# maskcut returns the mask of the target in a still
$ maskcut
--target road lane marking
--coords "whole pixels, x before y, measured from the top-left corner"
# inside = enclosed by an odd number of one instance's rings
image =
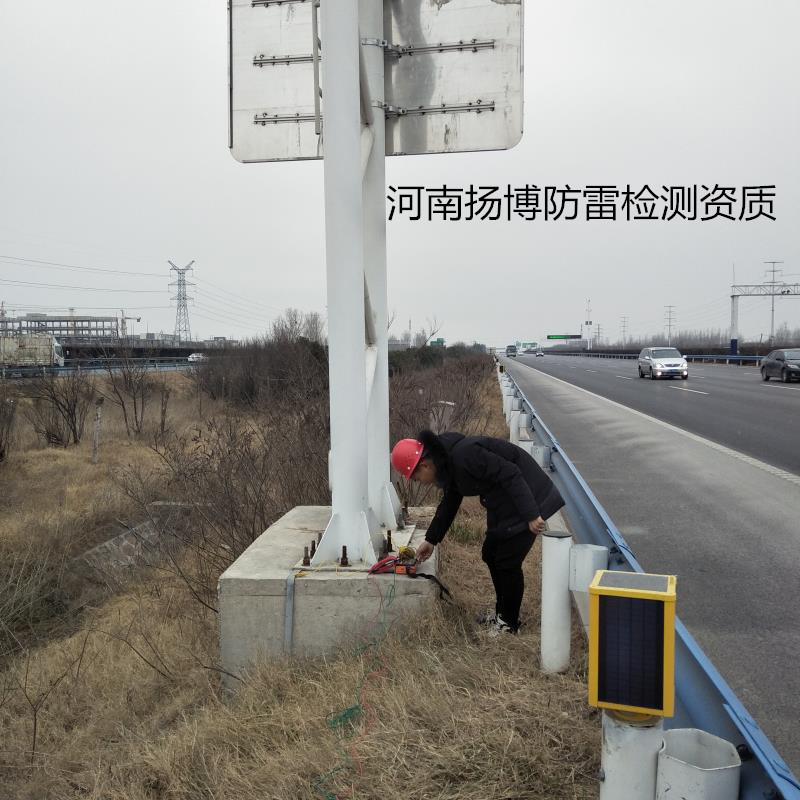
[[[762,382],[762,386],[770,386],[775,388],[790,389],[797,391],[800,387],[800,386],[795,387],[788,384],[778,383],[773,384],[768,382]]]
[[[617,375],[614,377],[627,380],[633,380],[633,378],[628,376],[623,376]]]
[[[740,461],[773,476],[784,480],[800,487],[800,475],[778,468],[721,444],[712,441],[703,437],[610,399],[544,372],[538,371],[537,373],[577,391],[598,399],[657,425]]]
[[[691,389],[684,387],[670,386],[667,388],[678,390],[689,392],[696,393],[703,395],[709,395],[709,393],[698,390]]]
[[[589,372],[593,372],[594,373],[598,372],[598,370],[589,369],[585,369],[585,371]]]

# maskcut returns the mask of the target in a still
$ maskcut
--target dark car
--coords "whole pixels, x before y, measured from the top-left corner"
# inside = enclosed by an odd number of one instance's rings
[[[780,378],[785,384],[795,379],[800,380],[800,349],[790,349],[774,350],[761,360],[761,376],[764,381],[769,381],[771,377]]]

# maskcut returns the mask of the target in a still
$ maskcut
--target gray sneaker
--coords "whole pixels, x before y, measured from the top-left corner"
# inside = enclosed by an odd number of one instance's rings
[[[496,625],[497,617],[496,609],[492,608],[493,609],[487,609],[479,613],[476,617],[476,621],[479,625],[492,626]]]
[[[515,634],[516,632],[513,627],[509,624],[498,614],[495,621],[494,625],[490,627],[487,633],[488,636],[494,638],[507,633],[510,634]]]

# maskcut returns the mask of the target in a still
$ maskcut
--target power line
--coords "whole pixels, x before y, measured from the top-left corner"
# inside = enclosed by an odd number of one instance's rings
[[[46,268],[61,269],[103,273],[119,275],[128,275],[140,277],[155,277],[163,279],[163,274],[121,270],[104,268],[89,267],[27,258],[0,254],[0,259],[7,261],[24,263],[25,264],[34,264]]]
[[[67,311],[73,309],[83,311],[118,310],[118,306],[77,306],[55,305],[49,305],[21,303],[10,300],[6,301],[8,307],[16,310]],[[151,310],[162,310],[171,309],[173,306],[137,306],[129,308],[134,311]]]
[[[67,285],[54,284],[14,280],[4,278],[0,278],[0,283],[23,286],[42,288],[50,288],[67,289],[83,291],[96,291],[120,293],[155,293],[162,294],[164,290],[124,289]]]
[[[196,278],[198,285],[207,285],[213,288],[217,291],[230,296],[240,301],[240,302],[253,307],[257,309],[261,308],[268,309],[272,311],[283,311],[283,309],[256,301],[251,300],[242,296],[220,287],[206,279]]]
[[[83,271],[92,273],[109,274],[119,276],[123,275],[137,277],[150,277],[163,279],[163,274],[117,269],[92,267],[24,257],[0,254],[0,261],[20,265],[34,265],[42,268],[75,271]],[[281,311],[282,309],[250,299],[219,286],[205,279],[197,279],[200,284],[207,285],[239,302],[243,307],[250,307],[255,310],[268,309],[272,311]]]

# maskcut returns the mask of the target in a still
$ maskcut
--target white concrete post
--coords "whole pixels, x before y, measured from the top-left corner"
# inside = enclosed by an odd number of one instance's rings
[[[570,534],[562,531],[545,531],[542,535],[542,580],[541,613],[541,667],[543,672],[552,673],[563,672],[569,667],[571,631],[571,604],[569,587],[570,569],[570,552],[572,541]]]
[[[104,397],[100,397],[95,400],[95,409],[93,437],[92,464],[97,464],[99,460],[99,452],[101,429],[101,411],[104,400]]]
[[[519,410],[512,409],[510,413],[509,424],[509,441],[514,444],[519,444],[519,435],[520,427],[519,422],[520,414]]]
[[[624,721],[616,716],[614,712],[602,711],[602,740],[601,757],[602,779],[600,790],[600,800],[655,800],[658,753],[663,740],[663,718],[651,717],[637,721]]]
[[[340,558],[342,546],[347,546],[349,561],[362,560],[369,565],[377,560],[370,536],[370,522],[377,528],[377,521],[368,520],[368,451],[365,423],[367,416],[367,378],[365,368],[365,315],[364,220],[361,160],[361,140],[360,41],[358,0],[339,0],[335,3],[321,2],[322,30],[325,52],[322,62],[325,98],[324,143],[325,211],[331,441],[330,468],[332,499],[332,517],[314,557],[315,564]]]
[[[388,529],[396,529],[401,518],[401,505],[390,479],[389,383],[388,372],[388,312],[386,255],[385,116],[382,109],[367,108],[372,136],[372,145],[363,175],[364,264],[366,285],[369,302],[366,312],[370,317],[373,341],[366,344],[374,350],[374,373],[368,398],[367,425],[368,460],[368,489],[369,507],[374,510],[379,522]],[[361,94],[369,103],[373,99],[382,100],[384,92],[384,51],[382,47],[361,45],[361,55],[367,84]],[[360,0],[360,36],[383,40],[383,0]]]
[[[589,586],[598,570],[604,570],[608,568],[609,549],[603,546],[587,544],[578,544],[572,546],[570,553],[570,569],[569,586],[587,637],[589,630]]]
[[[527,453],[532,456],[533,454],[533,450],[535,445],[533,441],[529,439],[527,440],[521,440],[518,445]]]

